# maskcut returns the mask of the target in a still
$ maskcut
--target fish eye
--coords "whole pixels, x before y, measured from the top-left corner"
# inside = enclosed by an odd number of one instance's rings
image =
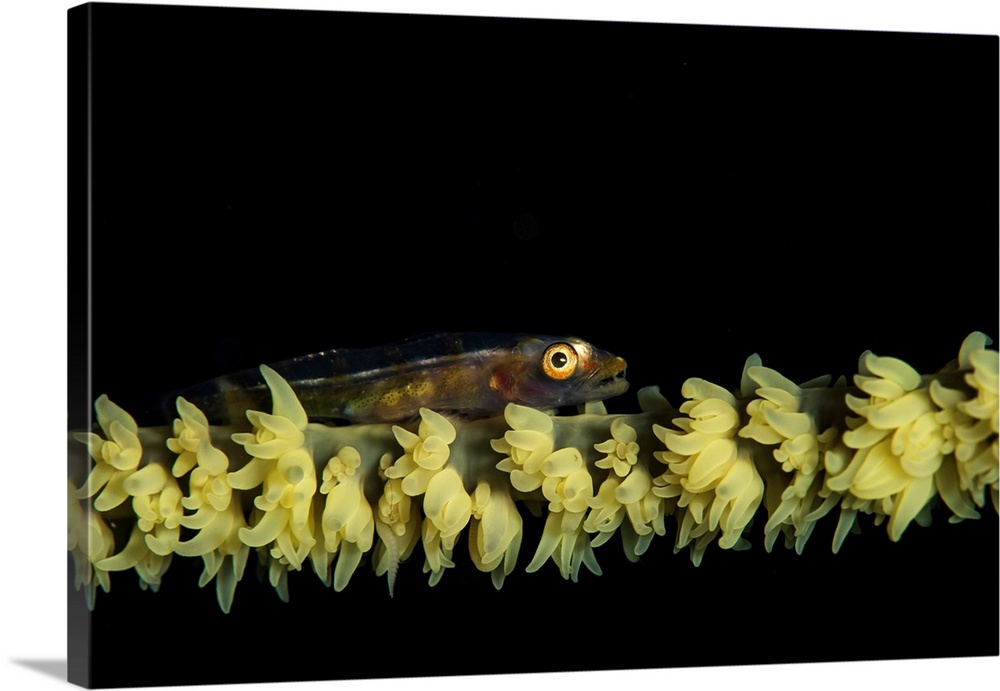
[[[542,357],[542,366],[546,375],[553,379],[560,380],[568,378],[576,370],[578,363],[578,355],[575,349],[569,344],[560,342],[547,347]]]

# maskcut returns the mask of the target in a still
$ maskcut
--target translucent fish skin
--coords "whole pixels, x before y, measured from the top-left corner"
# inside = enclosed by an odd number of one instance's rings
[[[537,408],[553,408],[609,398],[626,392],[625,361],[578,338],[484,333],[436,333],[373,348],[329,350],[269,365],[290,383],[312,421],[387,422],[414,419],[420,407],[472,417],[499,414],[510,401]],[[220,377],[179,393],[204,411],[211,422],[237,423],[246,409],[270,410],[270,397],[259,370],[253,369]]]

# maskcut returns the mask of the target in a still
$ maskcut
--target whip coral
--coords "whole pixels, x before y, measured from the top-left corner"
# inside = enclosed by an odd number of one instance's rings
[[[368,554],[376,574],[387,576],[390,592],[419,543],[431,586],[456,564],[460,536],[468,529],[468,558],[500,588],[515,571],[525,533],[522,507],[545,513],[541,536],[525,570],[541,571],[551,559],[562,578],[578,581],[581,566],[601,575],[596,549],[619,533],[627,559],[635,561],[675,523],[674,551],[688,548],[696,566],[713,543],[726,550],[747,547],[755,518],[762,517],[764,545],[769,551],[782,535],[785,545],[801,553],[819,518],[840,509],[831,547],[837,551],[861,514],[871,514],[895,542],[913,522],[923,522],[938,503],[950,510],[952,522],[978,518],[988,498],[998,504],[998,355],[985,335],[975,332],[963,342],[957,359],[936,373],[922,375],[900,359],[865,352],[852,381],[823,378],[797,384],[750,356],[735,390],[700,379],[688,379],[680,390],[686,400],[674,410],[654,388],[639,392],[641,413],[609,414],[601,403],[587,404],[578,415],[555,415],[511,402],[500,415],[473,420],[423,408],[414,423],[330,425],[311,423],[291,387],[273,369],[260,368],[273,398],[272,412],[246,410],[251,432],[211,425],[197,407],[179,398],[173,428],[139,428],[128,414],[102,395],[95,404],[100,431],[73,434],[92,461],[81,486],[69,485],[69,542],[77,588],[86,588],[91,605],[96,588],[110,589],[109,572],[134,567],[142,584],[157,589],[173,556],[203,558],[202,586],[216,578],[218,604],[228,613],[252,547],[281,597],[288,600],[288,573],[310,564],[324,584],[343,590]],[[129,540],[117,551],[111,523],[129,526]]]

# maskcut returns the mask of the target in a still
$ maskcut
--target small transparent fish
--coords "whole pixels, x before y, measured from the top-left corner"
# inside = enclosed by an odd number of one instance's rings
[[[435,333],[379,347],[329,350],[269,365],[289,382],[312,421],[389,422],[413,419],[421,407],[471,417],[482,417],[500,413],[509,402],[547,409],[606,399],[626,392],[625,360],[577,338],[485,333]],[[257,368],[216,378],[179,393],[200,408],[213,423],[229,423],[244,419],[245,409],[270,410],[270,394]]]

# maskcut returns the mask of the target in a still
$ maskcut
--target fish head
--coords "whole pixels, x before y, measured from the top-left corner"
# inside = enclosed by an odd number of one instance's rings
[[[509,367],[494,373],[494,380],[503,379],[503,386],[493,386],[502,392],[507,401],[536,408],[553,408],[607,399],[624,393],[629,387],[625,378],[626,362],[623,358],[596,347],[584,340],[574,337],[549,337],[533,336],[521,339],[512,350]]]

